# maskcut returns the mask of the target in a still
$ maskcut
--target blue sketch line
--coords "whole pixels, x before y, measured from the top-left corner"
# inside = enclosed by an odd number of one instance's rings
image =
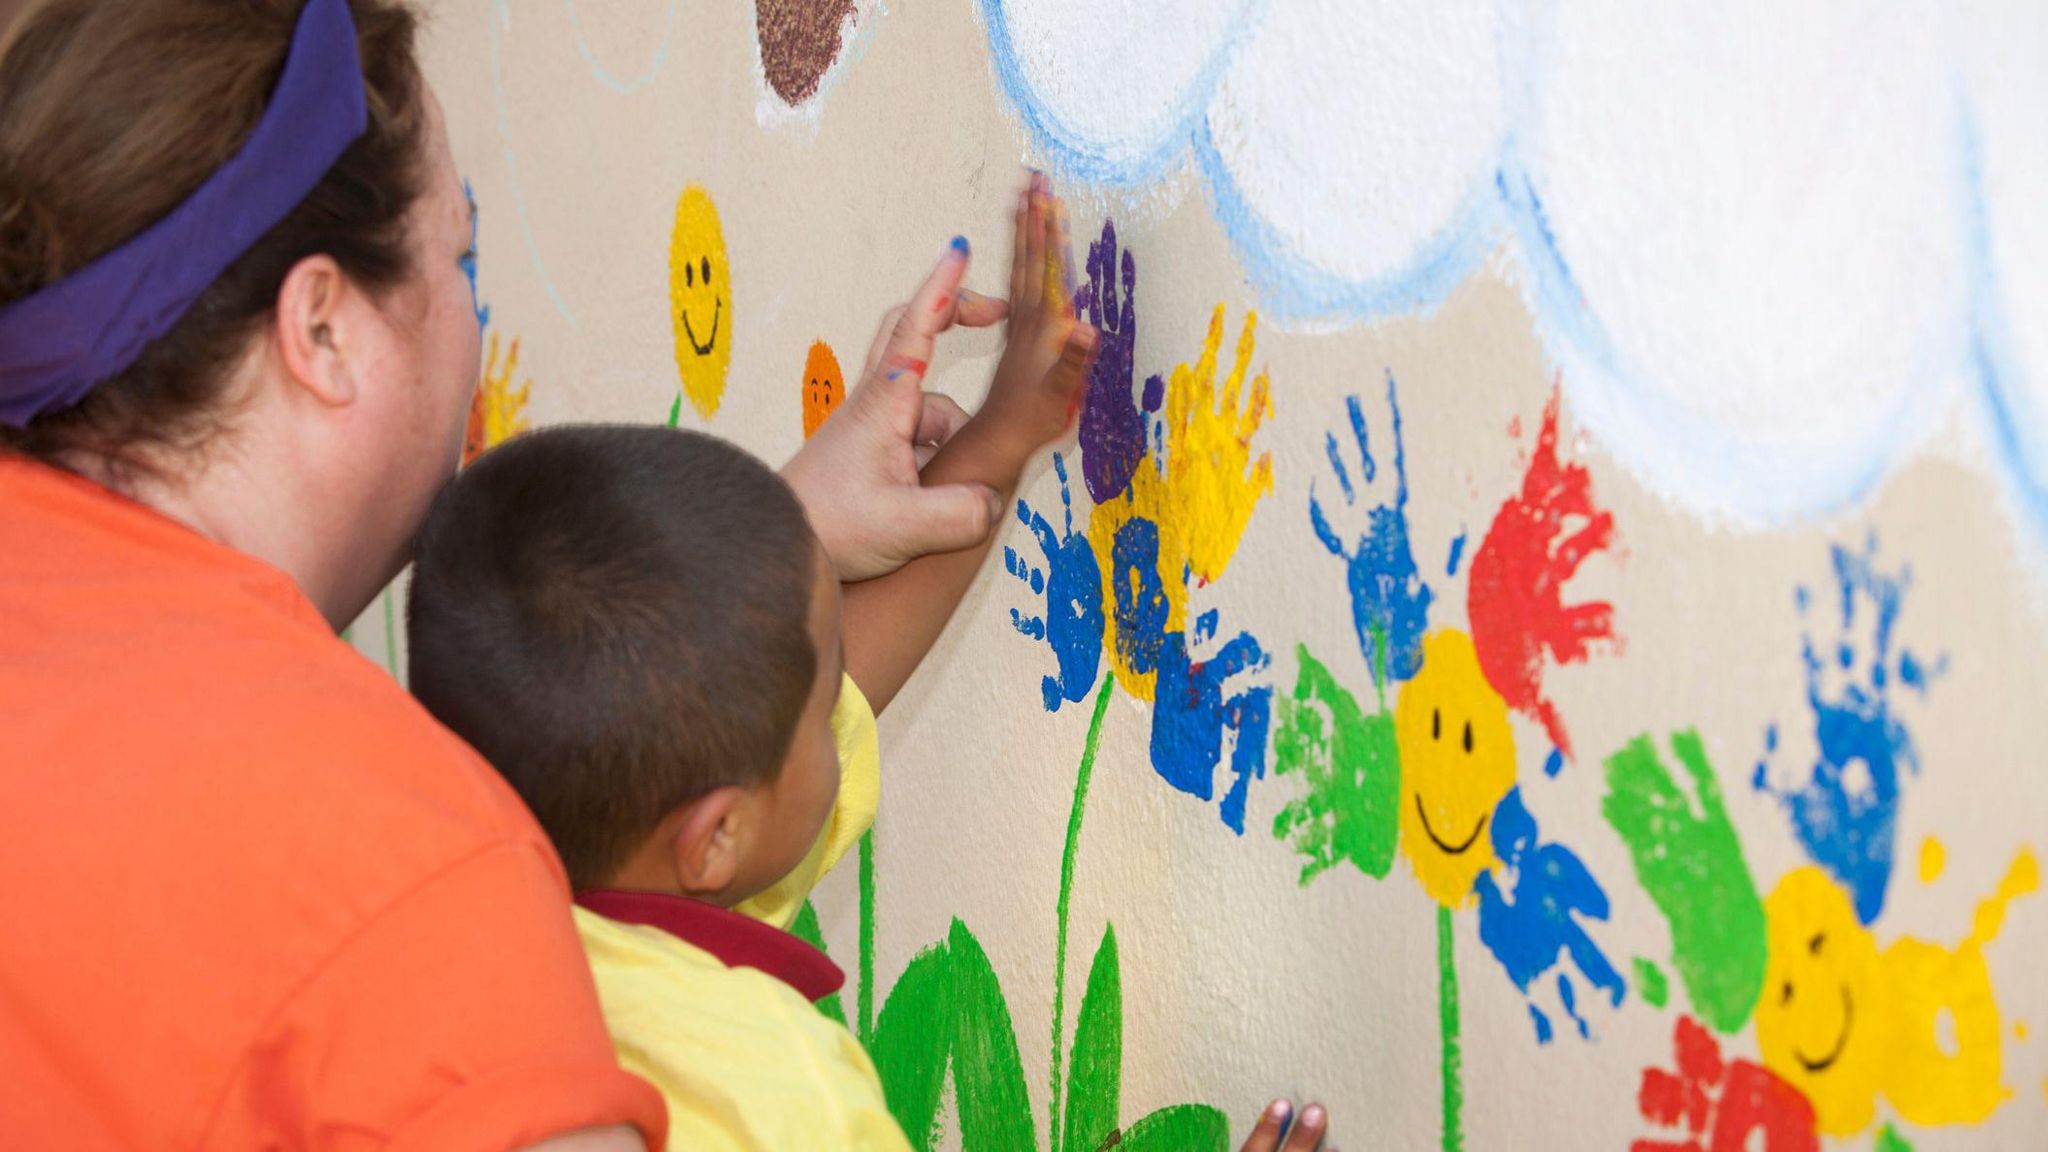
[[[2048,456],[2048,446],[2023,431],[2022,420],[2038,432],[2042,427],[2041,413],[2020,411],[2026,398],[2018,393],[2019,369],[2013,358],[2007,320],[1997,298],[1996,258],[1991,245],[1979,138],[1974,113],[1966,104],[1959,119],[1959,157],[1963,184],[1965,247],[1971,365],[1979,383],[1993,444],[2007,469],[2010,489],[2037,532],[2048,536],[2048,470],[2040,466]]]
[[[615,93],[622,95],[631,95],[648,86],[659,76],[670,50],[680,8],[680,0],[671,0],[667,6],[663,33],[656,47],[653,60],[643,74],[630,80],[620,80],[598,63],[581,28],[577,14],[575,0],[563,0],[571,25],[576,48],[595,79]]]
[[[489,22],[490,67],[499,134],[514,206],[529,255],[547,297],[566,323],[574,329],[577,322],[548,271],[533,229],[512,144],[503,66],[502,35],[510,19],[509,0],[493,0],[493,12]]]

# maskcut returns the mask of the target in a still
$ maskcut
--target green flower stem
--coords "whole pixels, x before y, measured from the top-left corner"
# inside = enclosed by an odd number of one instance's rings
[[[1103,686],[1099,692],[1079,765],[1063,854],[1058,898],[1051,1055],[1051,1084],[1049,1114],[1049,1146],[1052,1152],[1060,1152],[1063,1057],[1064,991],[1071,891],[1087,794],[1099,745],[1101,730],[1115,682],[1113,673],[1105,669]]]
[[[1440,1021],[1442,1040],[1442,1152],[1462,1152],[1464,1145],[1462,1126],[1462,1085],[1459,994],[1454,961],[1451,908],[1438,906],[1438,956],[1440,968]]]

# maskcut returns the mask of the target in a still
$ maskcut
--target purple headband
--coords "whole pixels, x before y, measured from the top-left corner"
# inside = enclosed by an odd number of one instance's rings
[[[242,147],[185,201],[149,228],[70,275],[0,309],[0,424],[20,428],[43,412],[76,404],[97,384],[133,365],[149,343],[165,335],[208,287],[315,188],[348,147],[367,130],[368,115],[355,29],[346,0],[308,0],[296,27],[287,61],[263,117]]]

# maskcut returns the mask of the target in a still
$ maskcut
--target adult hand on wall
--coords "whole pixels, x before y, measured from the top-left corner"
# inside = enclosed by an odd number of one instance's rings
[[[960,289],[970,259],[965,241],[957,239],[909,303],[891,310],[881,322],[860,383],[782,472],[803,503],[814,528],[843,581],[852,582],[887,574],[917,556],[966,548],[988,537],[1003,510],[995,492],[978,485],[921,486],[921,464],[966,421],[966,414],[951,399],[922,391],[922,381],[939,334],[956,325],[986,328],[1007,315],[1007,302]]]

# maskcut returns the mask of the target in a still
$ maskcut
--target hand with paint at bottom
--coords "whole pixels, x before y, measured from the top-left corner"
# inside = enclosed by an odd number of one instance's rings
[[[1026,463],[1070,426],[1094,348],[1094,330],[1078,322],[1066,302],[1059,260],[1051,258],[1062,213],[1043,175],[1034,174],[1017,204],[1007,343],[981,410],[951,435],[920,473],[924,489],[977,487],[1007,502]],[[973,546],[920,557],[890,575],[846,588],[843,634],[848,671],[880,713],[937,640],[981,566],[994,537],[986,535]],[[955,301],[968,256],[963,238],[945,263],[951,275],[935,278],[905,312],[899,326],[935,333]],[[922,343],[910,342],[911,354],[885,352],[880,363],[891,385],[920,381],[927,364],[916,352],[930,344],[929,336]],[[835,416],[818,435],[822,439],[840,419]]]
[[[1018,520],[1032,531],[1044,559],[1044,568],[1026,561],[1012,546],[1004,549],[1005,570],[1044,600],[1043,614],[1027,615],[1015,608],[1010,611],[1013,628],[1027,637],[1045,641],[1057,657],[1058,674],[1043,677],[1042,688],[1046,711],[1057,711],[1061,704],[1082,701],[1094,685],[1101,661],[1104,632],[1102,581],[1099,565],[1086,535],[1074,533],[1071,484],[1063,457],[1055,452],[1053,462],[1059,480],[1064,517],[1064,533],[1056,534],[1046,518],[1021,499],[1016,504]]]
[[[1332,524],[1324,505],[1312,488],[1309,507],[1311,525],[1329,553],[1345,561],[1355,629],[1362,653],[1375,684],[1413,679],[1421,664],[1421,646],[1434,593],[1420,577],[1410,541],[1407,511],[1408,493],[1401,419],[1394,377],[1387,373],[1387,398],[1392,424],[1395,492],[1392,503],[1374,504],[1365,510],[1365,522],[1354,542],[1347,543]],[[1353,395],[1345,398],[1350,430],[1360,463],[1356,482],[1345,462],[1345,453],[1335,432],[1326,433],[1325,452],[1346,506],[1354,507],[1377,478],[1378,467],[1360,397]]]
[[[1765,1068],[1745,1060],[1724,1061],[1718,1043],[1706,1029],[1689,1016],[1680,1016],[1675,1029],[1676,1070],[1649,1068],[1643,1074],[1637,1103],[1644,1119],[1661,1128],[1682,1128],[1685,1134],[1673,1139],[1639,1139],[1631,1143],[1629,1152],[1817,1152],[1819,1145],[1812,1106],[1802,1094]],[[1761,1144],[1752,1139],[1761,1132]]]
[[[1115,225],[1105,219],[1101,239],[1090,244],[1087,262],[1088,281],[1076,292],[1075,306],[1080,315],[1100,332],[1100,349],[1089,375],[1080,421],[1081,470],[1090,496],[1099,505],[1123,494],[1147,451],[1146,413],[1157,413],[1164,399],[1164,379],[1156,374],[1144,381],[1142,413],[1134,390],[1136,325],[1135,309],[1136,265],[1130,249],[1122,250],[1120,267]]]
[[[1496,807],[1491,824],[1492,843],[1499,865],[1477,877],[1481,939],[1526,996],[1535,980],[1569,958],[1592,985],[1605,992],[1618,1008],[1625,994],[1624,981],[1586,931],[1581,919],[1604,921],[1609,917],[1609,898],[1580,858],[1561,843],[1541,843],[1538,825],[1515,788]],[[1561,1007],[1583,1038],[1590,1038],[1590,1027],[1578,1010],[1576,988],[1567,972],[1558,971],[1554,984]],[[1552,1033],[1549,1019],[1532,1001],[1529,1006],[1540,1044],[1548,1042]],[[1499,870],[1512,875],[1512,895],[1502,892],[1494,877]]]
[[[1241,1147],[1240,1152],[1318,1152],[1339,1152],[1334,1146],[1324,1147],[1322,1143],[1328,1129],[1328,1114],[1320,1104],[1312,1103],[1305,1106],[1297,1118],[1292,1102],[1277,1098],[1265,1109],[1251,1134]]]
[[[1247,632],[1237,634],[1207,659],[1196,659],[1191,649],[1212,641],[1218,628],[1218,612],[1211,610],[1196,619],[1191,634],[1167,632],[1160,652],[1150,751],[1155,771],[1174,788],[1208,801],[1214,794],[1216,768],[1222,757],[1226,733],[1231,735],[1230,768],[1233,779],[1219,806],[1219,816],[1232,831],[1242,836],[1250,780],[1264,777],[1266,745],[1272,706],[1271,686],[1246,687],[1226,697],[1227,686],[1242,673],[1265,668],[1269,661],[1256,638]]]

